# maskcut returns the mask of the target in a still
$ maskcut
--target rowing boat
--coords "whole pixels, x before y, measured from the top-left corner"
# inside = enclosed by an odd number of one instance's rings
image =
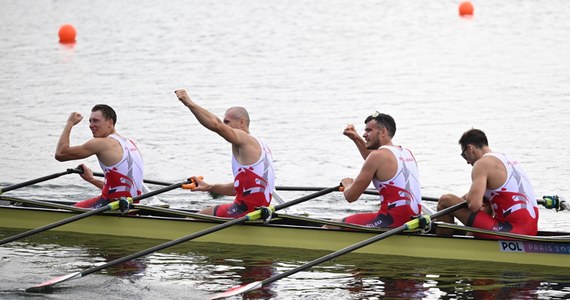
[[[463,235],[456,235],[451,238],[438,237],[431,233],[407,232],[389,237],[385,242],[372,244],[357,250],[356,252],[376,255],[397,255],[410,257],[464,260],[570,268],[570,233],[556,232],[541,232],[535,237],[519,235],[505,234],[497,240],[478,239]],[[385,231],[377,229],[352,226],[347,230],[322,229],[322,224],[339,224],[328,220],[321,220],[292,215],[277,214],[269,222],[257,221],[248,222],[200,237],[194,242],[210,242],[232,244],[334,251],[367,239]],[[202,216],[191,211],[139,205],[127,214],[110,212],[94,216],[53,229],[55,231],[135,237],[166,240],[171,240],[218,225],[229,219]],[[41,201],[42,205],[34,205],[41,202],[14,198],[0,197],[20,205],[0,205],[0,227],[18,230],[31,229],[64,219],[85,211],[57,202]],[[465,227],[446,225],[458,230],[471,230]]]

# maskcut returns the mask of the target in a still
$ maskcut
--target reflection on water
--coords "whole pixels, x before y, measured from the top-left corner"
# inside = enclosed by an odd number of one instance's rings
[[[332,261],[292,275],[246,295],[244,299],[378,299],[382,298],[397,299],[562,299],[570,296],[570,275],[563,269],[456,261],[348,254]],[[75,293],[84,291],[97,292],[101,285],[121,290],[121,296],[149,299],[160,291],[169,290],[168,299],[203,299],[234,286],[262,280],[300,266],[310,260],[324,255],[328,252],[263,247],[233,246],[218,244],[189,242],[136,260],[112,267],[86,277],[60,284],[53,289],[52,293],[64,299]],[[32,237],[22,242],[17,242],[0,247],[0,272],[12,275],[0,284],[0,291],[14,291],[31,286],[55,276],[83,270],[150,247],[161,242],[154,240],[80,235],[76,234],[47,233]],[[15,231],[1,230],[0,237],[8,236]],[[129,288],[122,289],[127,284]]]

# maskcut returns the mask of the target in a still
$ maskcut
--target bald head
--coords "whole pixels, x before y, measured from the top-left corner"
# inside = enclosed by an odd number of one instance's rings
[[[247,111],[244,107],[230,107],[230,108],[226,110],[225,115],[230,118],[237,120],[243,119],[245,121],[245,125],[249,128],[250,120],[249,115]]]

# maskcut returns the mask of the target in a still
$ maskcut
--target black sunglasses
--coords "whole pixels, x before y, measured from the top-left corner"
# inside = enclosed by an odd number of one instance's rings
[[[468,147],[468,146],[464,148],[460,155],[461,155],[462,158],[466,159],[465,152],[467,151]]]

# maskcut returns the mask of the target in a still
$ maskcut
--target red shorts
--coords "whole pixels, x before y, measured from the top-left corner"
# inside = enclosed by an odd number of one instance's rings
[[[91,208],[95,209],[108,205],[111,201],[108,199],[100,195],[96,197],[78,202],[74,204],[75,207],[86,208]]]
[[[264,193],[254,193],[248,195],[241,200],[236,199],[233,203],[219,205],[215,206],[213,211],[213,215],[219,217],[235,218],[239,218],[244,216],[250,212],[255,211],[259,207],[267,206]]]
[[[343,219],[342,222],[365,226],[369,227],[388,228],[392,228],[400,226],[407,222],[411,220],[414,215],[410,208],[409,210],[407,207],[401,206],[402,209],[394,208],[387,211],[379,211],[375,213],[360,213],[351,215]]]
[[[90,199],[80,201],[74,204],[75,207],[96,209],[107,205],[112,202],[118,199],[115,199],[111,200],[101,195],[98,196]],[[135,204],[139,202],[134,202]]]
[[[359,214],[354,214],[344,218],[341,222],[371,227],[376,227],[383,228],[390,227],[394,222],[393,218],[389,214],[369,213],[357,213]]]
[[[510,215],[508,220],[499,220],[494,218],[482,210],[475,213],[471,213],[467,222],[465,225],[467,226],[479,228],[487,230],[497,231],[528,235],[537,235],[538,208],[535,208],[535,213],[537,217],[534,219],[529,216],[527,211],[523,209],[513,213]],[[474,233],[474,236],[482,238],[497,239],[504,239],[504,238],[497,236]]]

